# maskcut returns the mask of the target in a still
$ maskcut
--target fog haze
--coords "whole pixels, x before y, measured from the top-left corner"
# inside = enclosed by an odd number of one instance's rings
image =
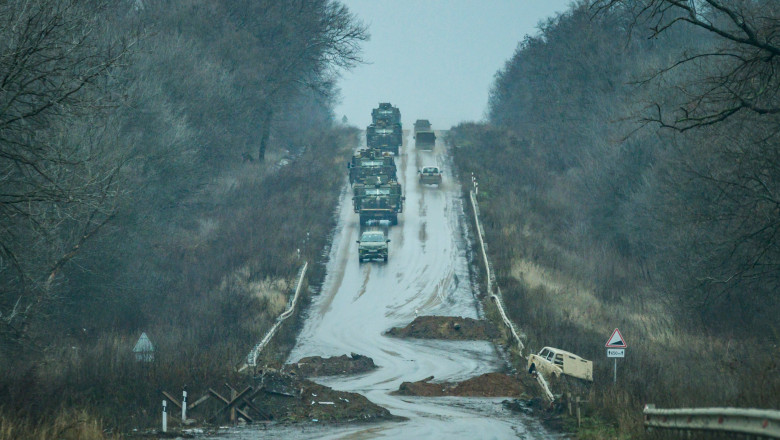
[[[483,120],[491,83],[495,74],[511,56],[525,35],[536,33],[539,22],[567,8],[571,0],[535,0],[527,1],[505,0],[486,2],[470,0],[401,1],[386,2],[359,0],[344,0],[344,4],[370,28],[371,40],[364,44],[364,59],[368,62],[345,74],[339,83],[342,93],[342,101],[336,108],[337,119],[346,116],[351,124],[364,127],[370,123],[370,111],[380,102],[389,101],[400,108],[404,124],[408,125],[418,118],[429,119],[435,128],[447,128],[462,121]]]

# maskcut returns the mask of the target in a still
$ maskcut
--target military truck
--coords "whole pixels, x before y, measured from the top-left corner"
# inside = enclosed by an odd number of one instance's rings
[[[362,149],[353,155],[352,160],[346,164],[349,171],[349,179],[351,184],[358,183],[364,183],[366,178],[373,176],[385,176],[385,181],[393,180],[397,180],[397,168],[393,157],[385,153],[378,149]]]
[[[417,133],[420,131],[431,131],[431,123],[426,119],[419,119],[415,121],[414,126],[414,138],[416,138]]]
[[[375,176],[372,182],[363,184],[355,184],[353,188],[353,204],[354,212],[359,214],[360,224],[364,225],[373,220],[376,221],[387,220],[393,225],[398,224],[398,214],[403,212],[403,203],[405,199],[402,194],[401,185],[395,181],[383,182],[377,181]]]
[[[400,124],[387,125],[383,122],[368,125],[367,130],[366,129],[367,147],[372,148],[379,149],[383,151],[391,152],[398,155],[400,147],[403,142],[403,134]]]
[[[385,125],[390,126],[396,124],[401,125],[401,121],[400,110],[388,102],[383,103],[379,103],[379,107],[372,110],[372,123],[379,125]]]
[[[388,243],[391,241],[386,236],[382,230],[370,230],[362,233],[360,239],[356,241],[358,242],[359,263],[374,259],[380,259],[387,263],[388,259]]]
[[[426,131],[418,131],[415,136],[415,147],[419,149],[428,150],[434,149],[435,145],[436,138],[435,134],[431,129]]]

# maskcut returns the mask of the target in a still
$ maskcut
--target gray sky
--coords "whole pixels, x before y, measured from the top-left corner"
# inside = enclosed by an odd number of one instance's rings
[[[342,93],[342,103],[335,108],[338,120],[345,114],[350,123],[363,128],[371,122],[370,111],[380,102],[389,102],[400,108],[403,124],[408,128],[417,119],[429,119],[435,129],[445,129],[462,121],[477,121],[483,119],[489,91],[494,75],[513,54],[524,35],[537,33],[537,24],[548,17],[566,10],[572,0],[340,0],[368,26],[372,39],[364,44],[364,59],[369,62],[345,73],[339,82]]]

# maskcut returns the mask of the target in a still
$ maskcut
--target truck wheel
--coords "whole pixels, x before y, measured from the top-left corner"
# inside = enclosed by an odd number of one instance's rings
[[[383,257],[383,261],[386,263],[388,260],[388,255],[386,255]]]
[[[390,220],[391,225],[397,225],[398,223],[398,218],[397,214],[395,215],[393,215]]]
[[[528,372],[532,375],[536,372],[536,369],[535,364],[531,364],[531,365]]]

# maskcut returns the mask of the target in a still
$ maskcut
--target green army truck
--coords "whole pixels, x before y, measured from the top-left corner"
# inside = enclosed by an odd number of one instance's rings
[[[377,149],[361,149],[352,156],[351,161],[346,164],[349,171],[349,176],[350,184],[359,183],[365,183],[366,178],[373,176],[384,176],[386,181],[393,180],[397,180],[397,168],[393,157]]]
[[[379,221],[384,220],[389,221],[392,226],[398,224],[398,214],[403,212],[403,203],[405,199],[402,193],[401,186],[397,181],[379,182],[375,180],[368,184],[356,184],[353,188],[353,204],[354,212],[359,214],[360,222],[361,226],[367,224],[371,221]]]
[[[391,105],[388,101],[384,103],[379,103],[379,107],[372,109],[372,123],[379,125],[391,125],[398,124],[400,127],[401,121],[400,109]]]
[[[383,122],[370,124],[366,130],[367,147],[372,148],[379,149],[383,151],[391,152],[397,155],[403,142],[403,134],[400,124],[392,124],[388,125]]]

